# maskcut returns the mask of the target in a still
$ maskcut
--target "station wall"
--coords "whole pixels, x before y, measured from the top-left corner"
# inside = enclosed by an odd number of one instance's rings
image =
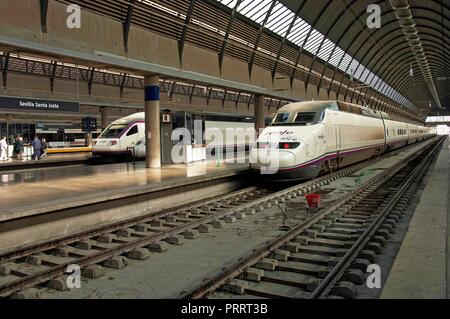
[[[80,121],[81,117],[88,116],[96,116],[100,122],[103,108],[108,106],[110,121],[143,110],[144,104],[143,97],[144,93],[142,89],[125,88],[121,98],[119,87],[96,84],[92,85],[92,93],[90,97],[87,82],[55,79],[53,92],[51,92],[49,78],[13,73],[8,73],[6,89],[0,88],[0,95],[66,101],[79,101],[81,105],[80,114],[60,114],[36,112],[34,113],[0,109],[0,121],[23,121],[23,120],[40,122],[45,121]],[[168,108],[174,111],[188,110],[197,111],[205,111],[223,113],[237,113],[245,115],[253,115],[253,104],[240,103],[225,101],[223,105],[221,100],[210,99],[208,104],[206,98],[193,96],[191,104],[189,96],[174,94],[171,100],[166,92],[161,92],[161,108]],[[270,111],[266,110],[269,114],[276,111],[275,105]]]
[[[49,1],[47,25],[48,33],[42,33],[39,14],[40,10],[38,1],[32,0],[24,0],[19,2],[14,0],[3,0],[1,5],[6,10],[0,10],[0,32],[5,35],[47,44],[72,50],[94,54],[98,52],[105,52],[110,54],[126,56],[130,58],[196,72],[246,84],[254,85],[266,88],[268,91],[279,90],[272,82],[271,71],[255,64],[250,79],[247,62],[225,56],[221,74],[219,66],[218,52],[194,46],[186,43],[184,50],[182,65],[180,65],[177,39],[162,36],[135,26],[131,26],[127,53],[123,43],[122,23],[98,14],[83,10],[81,20],[83,26],[79,29],[70,29],[66,27],[66,20],[68,15],[64,4],[56,1]],[[289,86],[283,90],[287,94],[301,98],[318,99],[317,89],[308,90],[308,94],[305,94],[305,84],[296,78],[291,91]]]

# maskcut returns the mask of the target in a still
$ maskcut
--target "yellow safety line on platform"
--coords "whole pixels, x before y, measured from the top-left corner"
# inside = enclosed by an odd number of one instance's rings
[[[48,154],[69,153],[88,152],[92,152],[92,148],[88,147],[81,147],[77,148],[73,147],[75,148],[68,148],[54,149],[50,149],[48,150]]]

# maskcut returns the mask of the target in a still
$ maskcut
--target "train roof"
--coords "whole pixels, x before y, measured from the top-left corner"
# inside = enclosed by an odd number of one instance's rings
[[[352,113],[371,117],[388,119],[389,118],[388,114],[380,111],[376,111],[364,106],[335,100],[326,100],[324,101],[307,101],[291,103],[286,105],[279,109],[279,112],[315,112],[322,111],[326,109],[333,109],[338,110],[344,112]]]
[[[119,119],[113,122],[112,124],[128,124],[132,122],[145,119],[145,113],[143,112],[138,112],[125,117]]]
[[[247,118],[252,119],[255,117],[252,115],[245,115],[233,113],[228,113],[224,112],[220,113],[216,112],[200,111],[177,111],[173,113],[177,113],[182,114],[183,112],[187,112],[193,114],[202,114],[206,116],[228,117],[237,118]],[[137,121],[145,120],[145,112],[138,112],[125,117],[119,119],[113,122],[112,124],[128,124],[132,122]],[[160,110],[163,111],[171,111],[168,109],[163,109],[165,110]]]
[[[300,112],[298,111],[307,112],[312,112],[321,111],[331,106],[334,101],[304,101],[302,102],[298,102],[292,103],[285,105],[278,110],[280,112]]]

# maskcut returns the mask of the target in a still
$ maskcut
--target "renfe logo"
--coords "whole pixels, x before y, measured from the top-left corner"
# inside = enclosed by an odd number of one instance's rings
[[[291,131],[285,130],[283,131],[276,131],[268,132],[264,135],[268,136],[272,135],[277,134],[281,136],[293,134],[293,132]]]

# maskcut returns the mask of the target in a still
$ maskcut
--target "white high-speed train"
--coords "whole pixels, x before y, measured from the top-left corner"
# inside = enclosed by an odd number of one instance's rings
[[[236,139],[230,140],[225,139],[227,129],[253,129],[255,120],[251,117],[233,114],[202,112],[171,112],[172,116],[172,128],[174,129],[182,127],[187,129],[191,134],[192,144],[206,144],[211,149],[215,150],[221,148],[225,153],[230,146],[234,152],[235,147],[243,147],[248,149],[255,143],[255,137],[250,135],[243,135],[237,134]],[[140,112],[117,120],[110,124],[100,135],[96,140],[92,152],[94,156],[101,157],[126,156],[129,149],[137,144],[144,143],[145,135],[145,112]],[[199,141],[195,141],[195,126],[194,122],[198,120],[202,121],[202,134],[203,140]],[[209,136],[214,136],[215,132],[219,132],[223,135],[224,139],[215,139]]]
[[[95,156],[99,156],[103,157],[108,156],[116,156],[127,155],[128,149],[129,147],[133,147],[137,142],[145,137],[145,113],[141,112],[117,120],[111,123],[98,137],[93,145],[92,154]]]
[[[267,178],[281,181],[285,180],[306,179],[315,178],[320,174],[334,171],[340,168],[381,154],[387,151],[405,146],[434,136],[435,132],[430,128],[413,124],[391,120],[386,113],[372,110],[363,106],[337,101],[315,101],[311,102],[301,102],[289,104],[279,109],[271,124],[262,131],[250,153],[251,167]]]

